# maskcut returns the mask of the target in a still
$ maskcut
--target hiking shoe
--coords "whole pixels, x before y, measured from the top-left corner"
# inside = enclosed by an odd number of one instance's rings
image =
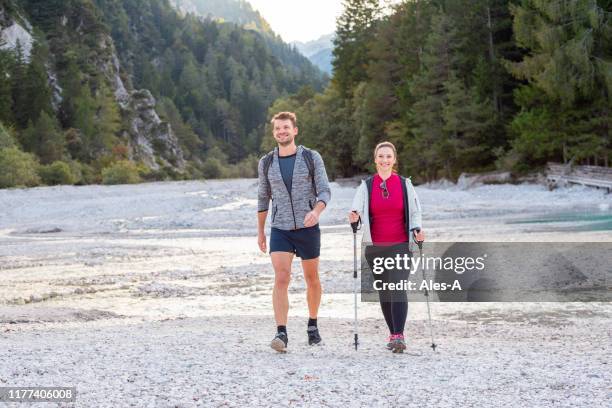
[[[391,335],[393,334],[389,335],[386,346],[387,350],[392,350],[393,348],[393,343],[395,339],[395,335]]]
[[[285,353],[287,350],[288,338],[286,333],[282,332],[278,332],[272,341],[270,345],[272,349],[273,349],[280,353]]]
[[[308,336],[308,344],[311,345],[315,345],[319,344],[322,340],[319,333],[317,326],[308,326],[307,330]]]
[[[403,353],[403,352],[406,348],[405,340],[403,334],[397,334],[399,335],[395,335],[395,339],[393,341],[393,347],[392,352],[395,353]]]

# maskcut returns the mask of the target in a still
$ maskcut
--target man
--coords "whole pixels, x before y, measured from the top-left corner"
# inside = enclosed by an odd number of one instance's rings
[[[296,115],[290,112],[280,112],[271,119],[273,136],[279,146],[260,160],[258,168],[258,244],[261,251],[266,253],[267,249],[264,226],[272,199],[271,220],[270,254],[275,274],[273,294],[273,308],[278,331],[271,343],[271,347],[278,352],[286,352],[288,338],[286,329],[289,303],[288,293],[293,255],[300,257],[307,287],[307,299],[309,314],[307,327],[308,341],[310,345],[321,343],[321,339],[317,325],[317,318],[321,295],[321,287],[318,274],[320,247],[320,232],[318,224],[319,218],[331,198],[328,180],[323,161],[319,153],[301,146],[296,146],[295,139],[298,133]]]

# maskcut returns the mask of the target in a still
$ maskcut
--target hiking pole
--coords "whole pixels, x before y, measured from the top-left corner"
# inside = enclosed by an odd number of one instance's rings
[[[357,317],[357,231],[359,226],[360,218],[357,222],[351,223],[351,226],[353,231],[354,265],[354,275],[353,273],[354,281],[354,327],[354,346],[356,351],[358,348],[358,340]]]
[[[437,346],[434,341],[432,321],[431,314],[429,298],[429,293],[426,285],[425,284],[424,293],[426,300],[430,332],[431,340],[431,347],[435,353]],[[423,245],[423,241],[416,240],[417,244],[419,248],[420,256],[422,262],[423,257],[423,253],[422,249]],[[422,264],[422,269],[423,281],[426,281],[425,268]],[[416,232],[420,232],[420,229],[417,229]]]

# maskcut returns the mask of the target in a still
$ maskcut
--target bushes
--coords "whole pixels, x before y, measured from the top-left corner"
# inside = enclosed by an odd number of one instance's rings
[[[61,161],[56,161],[49,165],[41,166],[39,170],[39,174],[44,184],[49,185],[71,185],[79,182],[82,174],[75,174],[76,172],[71,167],[68,163]]]
[[[0,149],[0,188],[19,187],[32,187],[40,184],[40,178],[37,173],[38,163],[34,155],[23,152],[16,147]]]
[[[227,164],[227,160],[225,154],[209,154],[209,156],[201,166],[201,172],[204,178],[210,179],[231,178],[253,178],[257,177],[258,158],[254,155],[250,155],[241,161],[235,164]]]
[[[122,160],[114,163],[102,170],[102,180],[103,184],[111,185],[112,184],[132,184],[139,183],[141,179],[137,166],[133,163],[126,160]]]
[[[16,145],[15,140],[10,130],[11,129],[7,129],[0,121],[0,149],[8,148],[13,147]]]
[[[218,158],[212,157],[208,157],[204,162],[201,169],[204,177],[208,179],[214,179],[221,178],[223,173],[223,166],[221,162]]]

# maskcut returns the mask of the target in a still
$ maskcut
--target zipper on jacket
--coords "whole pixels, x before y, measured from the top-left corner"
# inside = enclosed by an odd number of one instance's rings
[[[290,200],[291,207],[294,224],[294,229],[297,230],[297,223],[296,221],[292,195],[283,180],[283,184],[288,193]],[[295,164],[297,164],[297,153],[299,149],[299,146],[296,150],[296,160],[294,164],[294,175],[295,173]],[[277,157],[280,158],[279,152],[277,152]],[[293,187],[293,181],[292,183],[292,189]],[[279,166],[280,168],[280,164],[279,162]],[[293,180],[293,175],[292,178]]]
[[[294,229],[297,230],[297,226],[294,209],[293,203],[292,196],[291,192],[288,191],[289,196],[290,200],[290,202],[292,210],[293,219],[294,223]],[[292,186],[293,188],[293,183]]]

